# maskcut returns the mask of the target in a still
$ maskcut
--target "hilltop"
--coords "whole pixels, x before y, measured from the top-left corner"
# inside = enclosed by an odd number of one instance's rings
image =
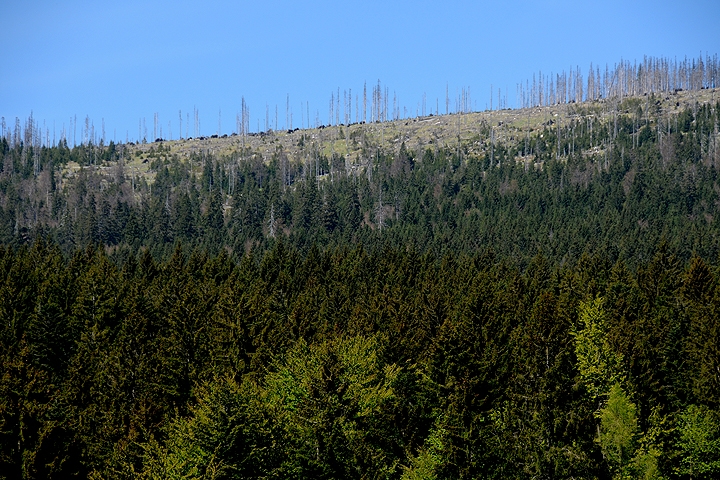
[[[376,245],[380,242],[407,243],[439,253],[451,249],[465,251],[492,246],[521,263],[538,251],[557,259],[576,259],[580,252],[611,248],[613,257],[630,260],[647,255],[661,237],[680,248],[715,256],[718,227],[713,206],[717,200],[715,170],[719,163],[717,90],[704,88],[519,109],[453,114],[365,124],[322,126],[310,129],[142,143],[41,147],[11,146],[6,140],[2,175],[3,238],[8,241],[50,234],[69,250],[91,241],[104,243],[113,250],[149,248],[164,257],[176,242],[239,253],[283,237],[304,248],[315,242],[339,246],[348,242]]]
[[[212,156],[236,160],[259,159],[265,162],[284,155],[290,163],[313,164],[320,156],[328,159],[342,157],[347,169],[364,171],[374,155],[380,152],[391,155],[399,151],[401,145],[417,153],[430,149],[446,148],[455,149],[468,157],[491,156],[494,144],[518,151],[517,162],[534,163],[533,144],[543,131],[565,129],[574,125],[593,130],[625,118],[634,120],[637,129],[652,119],[653,125],[673,123],[683,110],[718,101],[717,88],[698,91],[683,91],[567,104],[418,117],[384,122],[331,125],[315,128],[271,131],[241,135],[236,134],[139,143],[119,144],[121,159],[130,175],[142,176],[149,184],[153,182],[158,165],[151,160],[177,158],[199,173],[199,166],[191,164],[190,159]],[[70,177],[81,167],[76,161],[65,165],[63,176]],[[583,154],[596,154],[603,151],[604,145],[594,142]],[[108,172],[119,163],[113,160],[97,165],[100,171]],[[558,158],[567,156],[568,152],[559,152]]]

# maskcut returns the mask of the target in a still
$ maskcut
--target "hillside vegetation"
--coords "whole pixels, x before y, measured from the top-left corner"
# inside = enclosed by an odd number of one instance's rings
[[[662,239],[686,259],[694,252],[706,259],[716,259],[718,183],[714,174],[719,157],[715,89],[704,90],[554,106],[422,118],[400,121],[228,137],[107,146],[12,147],[3,139],[4,170],[0,175],[1,203],[0,239],[7,244],[30,242],[39,235],[54,239],[67,254],[85,245],[101,243],[117,258],[148,248],[157,258],[167,258],[179,241],[188,252],[197,245],[214,254],[222,248],[239,257],[255,246],[264,249],[281,236],[303,251],[314,242],[331,247],[362,244],[369,248],[385,243],[410,246],[439,255],[490,249],[521,264],[539,252],[556,262],[576,261],[582,253],[604,251],[611,261],[621,259],[631,264],[649,257]]]
[[[0,478],[449,478],[717,478],[720,473],[720,147],[720,98],[714,86],[698,81],[681,90],[595,96],[584,102],[538,102],[534,107],[284,131],[132,144],[42,145],[32,127],[0,139]]]

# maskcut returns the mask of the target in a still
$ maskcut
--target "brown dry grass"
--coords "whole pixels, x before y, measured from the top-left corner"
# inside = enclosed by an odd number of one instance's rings
[[[151,166],[153,158],[169,159],[175,156],[185,162],[194,154],[210,154],[229,157],[246,158],[247,152],[268,162],[276,152],[283,151],[291,162],[313,158],[316,152],[329,157],[333,154],[344,155],[350,164],[365,164],[378,148],[386,152],[398,151],[402,143],[417,152],[427,147],[456,147],[459,141],[471,154],[481,155],[489,152],[490,139],[487,133],[492,129],[497,143],[518,144],[540,129],[566,125],[572,121],[610,121],[618,108],[621,115],[634,113],[622,108],[639,104],[646,108],[649,98],[644,96],[620,102],[616,99],[561,105],[421,117],[377,123],[327,127],[323,129],[311,128],[289,133],[281,131],[247,137],[229,136],[225,138],[187,139],[125,146],[125,167],[127,176],[133,174],[152,183],[154,176]],[[687,91],[655,96],[654,101],[660,101],[658,107],[664,116],[673,116],[689,105],[718,101],[719,96],[715,90]],[[64,176],[73,176],[80,167],[76,164],[68,164],[64,170]]]

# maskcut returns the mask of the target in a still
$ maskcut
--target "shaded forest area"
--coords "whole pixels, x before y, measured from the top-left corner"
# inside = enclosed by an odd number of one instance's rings
[[[494,124],[478,123],[475,137],[421,145],[411,140],[389,147],[363,135],[361,161],[321,150],[298,160],[279,147],[267,158],[251,150],[228,156],[208,150],[180,157],[162,142],[154,143],[147,159],[153,175],[136,175],[128,166],[129,145],[41,145],[31,131],[0,139],[0,478],[131,478],[716,478],[720,473],[720,294],[718,101],[702,79],[694,96],[666,112],[670,94],[618,97],[574,105],[567,118],[552,118],[499,139]]]
[[[101,250],[89,248],[66,260],[57,247],[40,241],[30,248],[1,249],[2,376],[0,384],[1,470],[7,478],[97,477],[202,478],[294,477],[329,478],[468,478],[567,477],[714,478],[720,467],[720,344],[720,291],[717,272],[698,257],[683,263],[663,245],[633,273],[621,262],[611,263],[603,256],[584,256],[572,266],[557,267],[540,255],[531,260],[524,272],[489,253],[436,257],[405,249],[385,249],[371,255],[360,248],[327,252],[311,247],[305,256],[281,240],[260,256],[245,256],[239,264],[226,255],[184,254],[180,248],[165,262],[157,263],[147,252],[117,265]]]

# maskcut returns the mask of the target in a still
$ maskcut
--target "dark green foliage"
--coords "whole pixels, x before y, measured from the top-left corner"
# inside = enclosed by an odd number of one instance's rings
[[[26,478],[82,475],[126,476],[143,471],[156,477],[183,464],[188,473],[229,476],[298,475],[333,478],[360,477],[371,471],[383,476],[430,474],[443,478],[528,476],[604,476],[606,472],[662,470],[667,476],[715,471],[717,463],[716,334],[711,325],[718,307],[715,272],[696,256],[685,269],[663,246],[636,274],[593,257],[558,269],[538,255],[523,273],[490,255],[433,257],[391,248],[370,256],[362,250],[322,252],[313,246],[304,257],[281,241],[260,258],[247,256],[237,265],[224,253],[212,258],[196,251],[188,255],[178,245],[169,261],[157,265],[148,254],[127,257],[121,270],[99,250],[89,249],[66,261],[54,246],[38,243],[31,249],[2,249],[2,400],[0,411],[3,472]],[[620,412],[612,403],[603,413],[578,378],[574,339],[580,298],[604,296],[606,344],[622,359],[623,402],[633,403],[632,437],[610,430]],[[666,425],[663,444],[652,443],[658,423]],[[621,444],[622,455],[610,458],[602,452]],[[598,427],[608,434],[596,442]]]
[[[249,146],[235,156],[223,157],[204,151],[182,160],[162,147],[150,149],[154,179],[152,186],[142,177],[128,178],[118,146],[43,147],[39,173],[16,175],[29,153],[22,145],[3,144],[4,170],[0,172],[0,238],[5,244],[31,243],[40,234],[54,238],[66,255],[89,244],[150,249],[154,254],[167,259],[178,240],[189,249],[198,245],[215,254],[224,248],[240,256],[254,246],[266,248],[270,239],[282,236],[304,253],[314,243],[332,247],[362,244],[369,250],[379,251],[385,243],[414,246],[422,254],[468,253],[491,246],[501,258],[511,258],[522,268],[539,252],[552,264],[577,261],[585,253],[602,252],[608,262],[622,261],[632,268],[649,259],[662,240],[684,261],[694,254],[710,260],[719,257],[720,228],[714,210],[718,200],[717,104],[692,105],[680,110],[675,117],[650,103],[629,97],[615,114],[597,118],[592,107],[572,107],[580,119],[566,119],[558,126],[537,128],[525,138],[506,138],[478,154],[477,144],[487,147],[489,128],[481,123],[476,136],[457,145],[418,144],[416,152],[403,142],[393,152],[365,137],[367,159],[327,158],[311,150],[294,160],[281,148],[267,164]],[[59,169],[70,160],[86,166],[58,187]],[[110,162],[112,175],[95,168],[95,158]],[[611,101],[602,108],[615,108]]]
[[[279,148],[268,163],[248,149],[239,159],[196,153],[193,170],[161,147],[151,153],[154,181],[103,176],[95,162],[119,162],[119,145],[43,148],[39,172],[22,160],[34,152],[0,139],[0,446],[0,478],[132,477],[309,478],[600,478],[622,476],[715,478],[720,468],[720,311],[718,198],[716,106],[688,107],[669,127],[649,103],[626,98],[616,124],[595,124],[592,135],[583,121],[570,120],[563,128],[545,126],[519,143],[496,142],[491,156],[476,153],[472,144],[400,146],[389,152],[363,137],[367,164],[318,153],[295,163]],[[73,178],[59,182],[58,168],[72,160],[84,166]]]

